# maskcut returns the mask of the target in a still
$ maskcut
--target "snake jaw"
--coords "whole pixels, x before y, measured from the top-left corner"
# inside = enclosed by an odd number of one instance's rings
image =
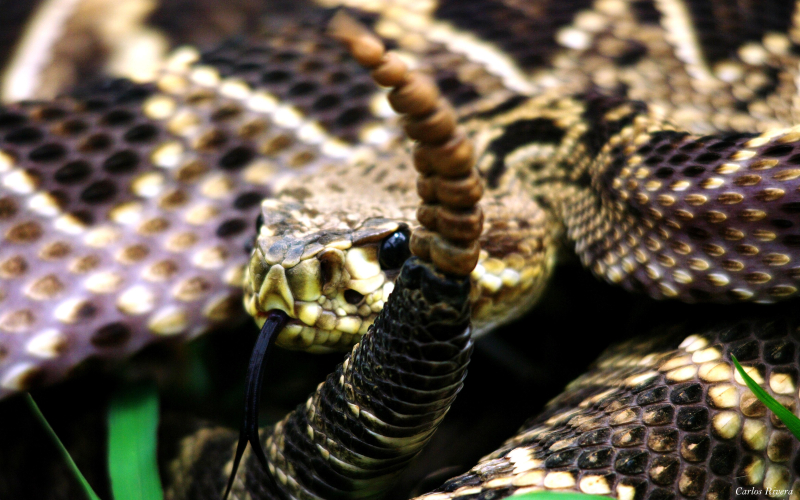
[[[406,222],[379,218],[350,222],[354,227],[345,229],[340,223],[332,227],[319,227],[314,219],[316,211],[297,203],[272,200],[264,205],[264,215],[245,276],[245,307],[261,326],[270,311],[281,310],[291,318],[275,342],[283,347],[321,352],[349,349],[364,334],[375,319],[392,290],[398,270],[383,270],[379,260],[379,249],[383,241],[399,230],[406,231]]]

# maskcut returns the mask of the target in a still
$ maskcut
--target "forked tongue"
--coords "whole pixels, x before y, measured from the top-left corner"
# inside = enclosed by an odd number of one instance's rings
[[[252,351],[246,376],[245,405],[238,444],[231,471],[223,500],[226,500],[231,489],[242,457],[248,442],[250,442],[253,452],[265,470],[267,466],[266,456],[259,439],[258,414],[263,377],[268,357],[276,339],[288,320],[287,314],[279,310],[273,310],[268,313]]]

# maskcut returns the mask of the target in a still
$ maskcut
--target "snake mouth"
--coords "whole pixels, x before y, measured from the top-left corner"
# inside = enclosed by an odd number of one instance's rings
[[[370,237],[355,241],[331,241],[316,252],[298,259],[283,258],[280,262],[270,262],[270,248],[264,249],[263,245],[254,249],[245,277],[245,307],[260,326],[272,311],[283,311],[289,318],[277,338],[276,344],[282,347],[317,352],[348,350],[366,333],[392,292],[399,269],[387,269],[381,262],[380,248],[383,242],[397,230],[398,224],[388,224],[378,228],[371,228]]]
[[[257,324],[262,325],[274,311],[282,311],[288,315],[288,320],[277,337],[276,344],[285,348],[306,350],[312,352],[329,352],[349,349],[368,329],[377,316],[394,287],[393,281],[382,275],[380,282],[373,290],[363,293],[352,288],[337,290],[328,296],[323,295],[315,301],[287,301],[284,296],[262,286],[261,290],[266,292],[255,297],[254,311],[253,315]]]
[[[258,325],[262,325],[273,311],[282,311],[288,315],[288,320],[276,339],[276,344],[285,348],[306,350],[312,352],[328,352],[350,349],[369,328],[383,307],[394,287],[394,274],[382,271],[367,279],[346,279],[327,294],[322,294],[314,300],[302,300],[297,289],[290,286],[289,280],[275,279],[269,282],[265,279],[260,288],[246,303]],[[320,273],[307,276],[307,280],[324,280],[327,273],[322,269]],[[282,269],[271,271],[274,275],[281,275]],[[354,253],[363,253],[364,248],[356,249]]]
[[[315,325],[310,325],[299,319],[290,317],[286,324],[279,334],[275,344],[285,348],[308,351],[314,353],[325,353],[346,350],[356,343],[374,321],[374,316],[366,320],[359,318],[349,318],[339,323],[345,324],[350,323],[364,325],[363,333],[360,328],[354,332],[351,328],[345,331],[339,328],[325,329]],[[255,315],[257,324],[262,324],[266,321],[269,313]]]

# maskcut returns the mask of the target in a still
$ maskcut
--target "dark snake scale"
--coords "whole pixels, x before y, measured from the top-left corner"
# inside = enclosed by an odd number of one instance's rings
[[[141,10],[116,10],[105,0],[47,1],[28,12],[7,11],[29,20],[5,61],[0,119],[0,398],[60,382],[90,359],[118,360],[165,339],[185,341],[250,315],[262,326],[277,310],[288,319],[275,340],[282,347],[317,352],[352,351],[307,400],[276,425],[260,429],[265,463],[249,450],[234,474],[235,431],[202,424],[181,437],[163,436],[162,476],[166,499],[220,499],[231,475],[230,499],[368,499],[386,496],[400,473],[430,440],[465,381],[474,339],[524,315],[547,290],[553,268],[573,255],[596,277],[640,296],[691,303],[696,318],[664,318],[660,327],[612,347],[517,433],[471,469],[418,498],[430,500],[492,500],[538,490],[576,491],[628,500],[800,498],[800,444],[748,389],[730,361],[734,354],[758,383],[796,414],[798,410],[800,243],[800,4],[788,1],[660,0],[479,0],[242,2],[227,9],[196,2],[164,0],[147,25]],[[383,40],[387,54],[366,33],[325,32],[330,19],[342,7]],[[479,252],[469,278],[441,273],[442,266]],[[167,41],[198,42],[163,56],[129,56]],[[97,64],[93,47],[117,77],[82,82]],[[526,325],[528,335],[563,337],[567,354],[573,334]],[[188,20],[196,6],[214,20],[191,27]]]

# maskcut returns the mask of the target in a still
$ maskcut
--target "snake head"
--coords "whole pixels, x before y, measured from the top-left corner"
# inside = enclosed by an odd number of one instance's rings
[[[407,257],[410,232],[416,227],[415,214],[418,205],[413,174],[396,166],[378,168],[373,161],[323,171],[289,184],[273,198],[263,201],[258,231],[245,279],[245,307],[261,326],[271,310],[285,311],[290,319],[276,343],[284,347],[320,352],[349,349],[367,330],[382,308]],[[513,187],[503,192],[490,191],[483,204],[487,219],[479,242],[482,248],[478,265],[471,275],[473,283],[471,298],[473,326],[477,335],[523,314],[538,297],[549,275],[554,255],[552,240],[558,236],[547,232],[546,214]]]
[[[291,318],[277,339],[277,344],[285,347],[319,352],[348,349],[364,334],[377,316],[394,287],[394,282],[402,265],[409,256],[410,223],[413,219],[414,205],[409,206],[405,217],[396,212],[393,217],[377,216],[356,219],[352,208],[344,206],[330,211],[331,200],[325,212],[310,199],[296,200],[296,189],[285,196],[263,201],[258,233],[245,278],[245,307],[260,325],[270,311],[283,310]]]

